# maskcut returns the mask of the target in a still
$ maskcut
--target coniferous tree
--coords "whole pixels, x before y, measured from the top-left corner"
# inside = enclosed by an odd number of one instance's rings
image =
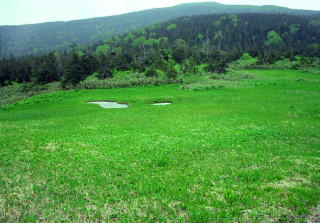
[[[77,53],[75,52],[73,52],[71,56],[70,60],[67,64],[65,69],[65,73],[62,80],[62,87],[66,88],[69,84],[70,85],[74,86],[84,79],[84,73],[82,68],[81,61]]]

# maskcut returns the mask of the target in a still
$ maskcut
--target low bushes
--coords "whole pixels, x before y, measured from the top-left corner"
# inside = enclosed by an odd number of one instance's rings
[[[151,77],[147,77],[143,74],[137,73],[135,73],[130,75],[121,77],[116,77],[108,79],[100,80],[97,78],[93,76],[91,76],[77,85],[77,88],[84,89],[110,88],[120,88],[137,86],[144,85],[160,85],[167,84],[180,83],[183,81],[180,79],[173,79],[157,77],[153,76]]]

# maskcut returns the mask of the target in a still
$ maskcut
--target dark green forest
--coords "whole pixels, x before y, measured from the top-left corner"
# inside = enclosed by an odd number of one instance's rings
[[[177,64],[180,68],[179,72],[194,73],[196,65],[207,64],[206,68],[208,72],[224,73],[229,63],[240,58],[245,52],[258,59],[259,64],[269,64],[284,58],[292,59],[298,55],[303,57],[307,63],[320,56],[320,16],[303,16],[280,14],[257,14],[247,13],[245,14],[218,14],[187,17],[182,17],[124,34],[122,36],[114,37],[86,48],[73,44],[70,49],[63,52],[52,52],[38,56],[31,56],[2,59],[0,63],[0,85],[4,86],[16,82],[20,83],[31,82],[38,84],[43,84],[57,81],[61,81],[63,86],[74,86],[91,74],[96,73],[100,80],[112,77],[114,71],[126,71],[143,72],[148,77],[156,76],[162,72],[170,79],[176,78],[178,72]]]
[[[319,11],[298,10],[294,10],[286,8],[274,6],[254,6],[226,5],[215,3],[189,3],[167,8],[146,10],[117,16],[113,16],[89,19],[79,20],[67,22],[55,22],[29,25],[15,26],[0,26],[0,57],[8,57],[12,56],[16,57],[28,55],[39,55],[53,51],[61,51],[69,48],[70,45],[74,43],[78,45],[86,45],[93,44],[99,41],[143,27],[145,27],[159,22],[163,22],[176,17],[198,15],[224,13],[284,13],[294,15],[319,15]]]

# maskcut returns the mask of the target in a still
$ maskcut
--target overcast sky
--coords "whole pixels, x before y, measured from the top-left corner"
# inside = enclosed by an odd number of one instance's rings
[[[0,0],[0,25],[14,25],[38,23],[52,21],[65,21],[86,18],[98,17],[118,14],[152,8],[172,6],[175,5],[188,2],[204,2],[207,0]],[[276,5],[299,9],[305,9],[320,10],[320,0],[217,0],[216,2],[227,4],[237,4],[260,5]]]

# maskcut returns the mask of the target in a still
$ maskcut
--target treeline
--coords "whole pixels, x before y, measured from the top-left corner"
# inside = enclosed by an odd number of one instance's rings
[[[6,85],[12,82],[32,82],[39,84],[61,81],[63,86],[75,85],[93,73],[100,79],[112,77],[114,71],[123,71],[128,70],[144,72],[146,76],[156,76],[161,73],[170,78],[175,78],[178,72],[194,73],[196,65],[205,64],[208,71],[220,73],[224,72],[229,63],[237,59],[245,52],[257,58],[260,63],[272,63],[282,58],[293,58],[297,55],[308,57],[320,57],[320,17],[314,16],[306,16],[259,14],[224,14],[220,15],[209,15],[178,18],[164,23],[158,24],[117,37],[111,38],[87,48],[72,45],[69,51],[60,53],[54,52],[40,56],[31,56],[19,58],[0,59],[0,86]]]

